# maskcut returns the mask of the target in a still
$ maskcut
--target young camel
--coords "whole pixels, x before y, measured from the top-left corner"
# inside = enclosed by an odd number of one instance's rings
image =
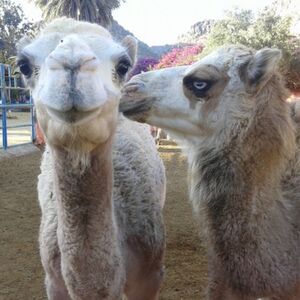
[[[62,18],[51,22],[34,41],[22,40],[19,46],[18,64],[32,92],[36,107],[38,120],[46,138],[47,145],[42,162],[38,185],[39,200],[42,212],[42,220],[40,230],[40,250],[42,262],[46,275],[46,286],[48,298],[53,300],[72,299],[80,300],[119,299],[125,294],[129,300],[157,299],[162,277],[162,262],[165,244],[162,211],[165,194],[165,182],[164,167],[158,155],[148,127],[128,120],[118,114],[118,106],[121,87],[128,71],[134,62],[136,53],[136,41],[130,37],[125,38],[121,45],[116,44],[106,30],[98,25]]]
[[[202,223],[201,228],[204,232],[207,243],[209,267],[209,282],[207,300],[251,300],[261,298],[281,300],[300,300],[300,169],[299,148],[296,144],[295,128],[286,99],[286,91],[279,75],[275,69],[280,56],[280,51],[273,49],[265,49],[255,52],[247,48],[236,46],[229,46],[218,50],[189,67],[180,67],[145,73],[132,78],[124,88],[120,108],[129,118],[163,128],[180,141],[188,145],[188,153],[190,196],[194,210]]]

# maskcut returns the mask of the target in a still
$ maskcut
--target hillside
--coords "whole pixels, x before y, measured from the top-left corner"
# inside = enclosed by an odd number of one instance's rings
[[[181,45],[179,44],[168,44],[164,45],[156,46],[151,46],[152,51],[153,51],[160,57],[162,56],[173,49],[174,48],[181,47]]]
[[[206,37],[209,33],[215,23],[215,20],[209,19],[201,21],[200,21],[191,26],[189,31],[187,33],[183,34],[178,37],[178,42],[183,43],[191,43],[189,44],[197,43],[201,43],[205,42]]]
[[[110,30],[110,31],[113,36],[117,41],[121,41],[125,36],[130,35],[134,36],[134,34],[125,29],[120,25],[119,25],[117,21],[114,20],[112,23]],[[137,39],[138,41],[138,58],[146,57],[149,58],[153,58],[158,59],[159,57],[159,55],[152,50],[147,44]]]
[[[291,34],[298,36],[300,36],[300,0],[274,0],[272,6],[278,15],[282,16],[285,15],[289,15],[292,19]],[[210,19],[205,19],[207,20],[200,21],[191,26],[189,31],[183,34],[178,37],[178,43],[203,43],[210,32],[212,28],[216,22],[216,20]]]
[[[151,47],[142,41],[138,39],[138,58],[153,58],[158,59],[164,54],[168,52],[175,47],[179,47],[181,46],[176,44],[172,45],[165,45],[153,46]],[[113,36],[117,41],[121,41],[125,36],[130,35],[134,36],[134,34],[122,27],[118,22],[114,20],[111,26],[110,31]]]

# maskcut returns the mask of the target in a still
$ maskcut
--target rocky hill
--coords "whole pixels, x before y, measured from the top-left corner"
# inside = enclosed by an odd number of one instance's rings
[[[175,47],[179,47],[181,46],[177,44],[171,45],[167,45],[153,46],[151,47],[138,39],[138,58],[151,58],[158,59],[164,54],[168,52]],[[122,27],[118,22],[114,20],[110,28],[110,31],[113,36],[117,41],[121,41],[126,35],[130,35],[134,36],[134,34]]]
[[[183,34],[178,37],[178,41],[182,43],[191,43],[189,44],[198,43],[203,43],[205,40],[207,35],[211,30],[214,24],[215,24],[215,20],[209,19],[198,22],[191,26],[190,30],[187,33]]]
[[[117,21],[113,21],[111,27],[110,26],[110,31],[113,36],[117,41],[121,41],[125,36],[130,35],[134,36],[134,34],[125,29],[120,25],[119,25]],[[145,57],[153,58],[158,59],[159,57],[159,55],[152,50],[147,44],[137,39],[138,41],[138,58]]]
[[[187,45],[198,43],[205,44],[206,37],[210,32],[216,21],[212,19],[207,19],[198,22],[191,26],[189,31],[179,36],[177,44],[170,44],[154,46],[150,46],[138,39],[139,48],[138,51],[138,58],[150,58],[159,59],[163,55],[168,52],[177,47],[183,47]],[[300,35],[300,10],[300,0],[274,0],[274,7],[277,7],[279,14],[288,13],[293,15],[297,15],[296,21],[294,27],[297,32],[297,35]],[[130,35],[134,36],[134,34],[122,27],[117,21],[113,21],[110,30],[112,34],[117,41],[121,41],[126,35]]]
[[[205,20],[197,23],[191,26],[191,29],[187,33],[182,35],[178,37],[178,44],[170,44],[154,46],[149,46],[142,41],[138,39],[138,58],[150,58],[159,59],[163,55],[170,51],[174,48],[180,48],[191,44],[200,43],[204,41],[206,36],[210,31],[215,21],[213,20]],[[114,20],[110,28],[110,32],[117,41],[121,41],[125,36],[130,35],[134,36],[134,34],[122,27],[118,22]]]
[[[300,36],[300,0],[274,0],[271,6],[274,8],[278,15],[289,15],[292,19],[291,33],[294,35]],[[212,19],[209,19],[198,22],[191,26],[190,30],[186,33],[179,36],[177,41],[180,43],[203,43],[210,32],[212,28],[217,21]]]

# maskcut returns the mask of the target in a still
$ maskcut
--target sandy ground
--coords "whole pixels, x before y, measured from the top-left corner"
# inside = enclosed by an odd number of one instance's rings
[[[0,300],[27,300],[46,299],[43,284],[44,276],[39,257],[37,241],[40,213],[37,201],[36,186],[41,154],[39,152],[28,155],[11,159],[0,160],[0,294]],[[205,252],[199,240],[196,225],[193,219],[190,205],[187,200],[186,169],[186,161],[176,147],[166,147],[161,147],[160,152],[166,166],[168,183],[167,188],[167,197],[165,211],[165,220],[167,232],[167,245],[165,262],[166,272],[165,280],[161,292],[161,300],[203,300],[203,295],[207,277],[207,269]]]

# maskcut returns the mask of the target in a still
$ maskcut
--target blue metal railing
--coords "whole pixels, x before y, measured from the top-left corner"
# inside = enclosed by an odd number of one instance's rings
[[[0,87],[1,95],[0,114],[2,111],[2,126],[0,126],[0,129],[2,129],[2,148],[5,150],[12,145],[8,145],[8,133],[9,135],[8,129],[13,128],[31,127],[31,144],[35,138],[35,130],[34,113],[32,97],[30,96],[29,103],[11,104],[11,99],[7,99],[11,91],[28,91],[28,89],[21,87],[17,87],[17,81],[16,77],[11,75],[11,66],[3,64],[0,64]],[[8,110],[13,109],[19,109],[30,108],[30,123],[25,124],[21,124],[10,126],[7,125],[7,114]],[[23,145],[28,143],[20,143],[16,145]]]

